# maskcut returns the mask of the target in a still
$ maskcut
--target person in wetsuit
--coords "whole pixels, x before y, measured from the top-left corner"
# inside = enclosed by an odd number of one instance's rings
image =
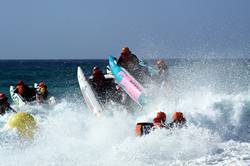
[[[168,67],[166,63],[163,59],[159,59],[156,61],[157,71],[158,69],[158,74],[160,81],[166,81],[168,74]]]
[[[2,116],[8,111],[13,110],[11,111],[16,112],[13,108],[12,109],[8,101],[8,97],[3,93],[0,92],[0,115],[2,115]]]
[[[36,89],[36,101],[39,103],[45,103],[43,102],[47,101],[48,97],[48,93],[47,86],[46,86],[44,81],[41,81],[38,85]]]
[[[149,134],[150,132],[156,129],[163,128],[169,129],[168,128],[166,124],[165,124],[167,117],[165,113],[163,112],[157,112],[157,114],[155,118],[154,117],[153,122],[154,123],[148,122],[137,123],[135,129],[135,133],[137,136],[141,136]]]
[[[135,133],[137,136],[141,136],[149,134],[152,131],[156,129],[178,129],[183,127],[186,126],[186,120],[183,116],[183,113],[179,112],[174,112],[173,115],[173,120],[172,122],[167,124],[166,121],[167,117],[165,113],[163,112],[157,112],[157,114],[155,118],[153,119],[153,123],[149,122],[143,122],[137,123],[135,129]]]
[[[121,51],[121,54],[118,60],[117,64],[125,69],[137,80],[142,82],[144,81],[143,78],[150,75],[146,67],[140,65],[140,62],[136,55],[132,53],[128,47],[123,47]]]
[[[157,116],[153,119],[153,122],[154,126],[161,128],[167,127],[166,126],[166,124],[165,124],[167,116],[166,115],[164,112],[157,112]]]
[[[16,84],[16,88],[14,92],[14,93],[18,93],[24,100],[30,102],[35,100],[36,93],[36,89],[34,88],[30,88],[26,85],[25,85],[23,81],[18,81],[17,86]]]
[[[184,117],[182,112],[174,112],[173,115],[172,119],[174,120],[170,123],[168,125],[169,128],[183,128],[181,127],[186,126],[186,119]]]
[[[120,88],[115,84],[113,79],[112,78],[108,79],[106,79],[103,73],[100,69],[99,67],[95,66],[92,71],[92,79],[89,80],[89,81],[92,86],[92,87],[96,93],[96,94],[98,98],[102,103],[106,103],[106,102],[111,100],[115,102],[122,102],[122,95],[120,92]]]

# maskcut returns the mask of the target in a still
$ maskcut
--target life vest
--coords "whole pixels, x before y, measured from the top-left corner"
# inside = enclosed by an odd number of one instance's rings
[[[44,87],[38,87],[37,89],[37,93],[40,95],[45,95],[46,91],[46,88]]]

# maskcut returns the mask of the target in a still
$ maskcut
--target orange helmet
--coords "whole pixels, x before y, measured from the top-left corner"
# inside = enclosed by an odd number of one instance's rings
[[[24,83],[21,79],[20,81],[18,81],[17,85],[24,85]]]
[[[0,92],[0,100],[4,99],[5,98],[6,98],[5,94]]]
[[[94,82],[98,83],[96,82],[98,82],[102,84],[103,82],[104,84],[105,77],[101,70],[100,71],[99,67],[95,66],[92,71],[93,78]]]
[[[3,102],[7,101],[8,99],[8,98],[5,94],[0,92],[0,101]]]
[[[46,82],[42,81],[37,85],[40,87],[45,87],[45,83]]]
[[[173,117],[172,117],[174,121],[179,121],[183,119],[183,113],[181,112],[174,112],[173,115]]]
[[[121,54],[127,54],[132,52],[130,50],[129,47],[123,47],[121,50]]]
[[[92,75],[95,76],[101,75],[102,73],[102,71],[98,68],[100,67],[95,66],[92,71]]]
[[[157,117],[155,117],[163,121],[164,122],[165,122],[167,117],[165,113],[163,112],[158,112],[157,115]]]

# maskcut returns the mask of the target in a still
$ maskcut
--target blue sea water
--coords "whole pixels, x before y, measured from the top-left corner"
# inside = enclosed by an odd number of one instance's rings
[[[44,80],[50,89],[51,93],[59,97],[69,93],[73,91],[75,92],[79,91],[78,88],[78,84],[77,80],[76,73],[77,66],[82,66],[85,71],[87,75],[90,75],[92,68],[96,65],[100,67],[104,70],[107,63],[107,61],[101,60],[2,60],[0,63],[0,67],[1,71],[0,80],[1,91],[9,95],[9,85],[16,85],[18,80],[22,80],[28,85],[32,85],[36,82],[37,83]]]
[[[86,74],[90,75],[92,68],[97,65],[104,71],[108,62],[104,60],[0,60],[0,91],[6,93],[9,97],[9,85],[15,85],[18,80],[23,80],[26,84],[31,85],[35,82],[45,81],[48,86],[50,93],[58,99],[58,103],[54,107],[32,106],[26,106],[19,108],[13,105],[18,111],[26,111],[33,114],[38,123],[39,130],[32,143],[24,143],[19,141],[16,133],[5,129],[4,124],[8,117],[4,116],[1,121],[0,146],[1,165],[104,165],[223,165],[250,165],[250,60],[246,59],[171,59],[167,61],[169,68],[169,87],[160,91],[158,87],[152,86],[154,91],[159,95],[151,99],[150,104],[142,112],[132,112],[112,103],[108,104],[103,117],[96,117],[87,110],[80,92],[77,80],[77,66],[81,66]],[[134,134],[134,126],[136,122],[145,121],[151,121],[157,111],[165,111],[170,122],[172,112],[177,111],[183,112],[188,122],[187,128],[172,132],[164,130],[159,130],[145,137],[137,138]],[[154,61],[150,59],[149,64],[153,65]]]

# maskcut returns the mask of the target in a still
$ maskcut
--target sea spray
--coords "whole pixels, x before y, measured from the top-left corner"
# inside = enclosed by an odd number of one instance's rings
[[[171,87],[169,91],[152,99],[151,104],[142,111],[134,112],[109,103],[103,117],[97,117],[87,110],[79,90],[76,77],[76,66],[81,65],[90,70],[93,65],[97,63],[89,64],[85,62],[55,63],[45,63],[39,70],[47,71],[48,68],[55,71],[56,75],[51,72],[47,72],[48,86],[51,93],[57,97],[59,102],[54,107],[34,106],[26,106],[19,109],[29,112],[36,118],[39,130],[32,143],[22,145],[14,131],[0,130],[0,157],[2,165],[70,165],[74,166],[81,165],[185,165],[211,165],[250,164],[249,123],[250,114],[249,78],[245,75],[249,69],[240,61],[218,61],[205,63],[189,61],[177,61],[170,63],[170,77]],[[173,111],[182,111],[187,121],[187,128],[171,131],[162,129],[155,131],[144,137],[136,137],[134,131],[135,123],[141,121],[152,121],[157,111],[163,111],[167,113],[167,122],[171,121]],[[32,63],[29,68],[22,76],[31,83],[37,80],[46,79],[44,75],[40,75],[36,70],[32,71]],[[13,84],[16,79],[21,79],[15,71],[8,69],[3,73],[9,75],[4,77],[9,84]],[[1,121],[3,130],[5,117]],[[21,63],[16,67],[22,67]],[[240,65],[233,65],[231,63]]]

